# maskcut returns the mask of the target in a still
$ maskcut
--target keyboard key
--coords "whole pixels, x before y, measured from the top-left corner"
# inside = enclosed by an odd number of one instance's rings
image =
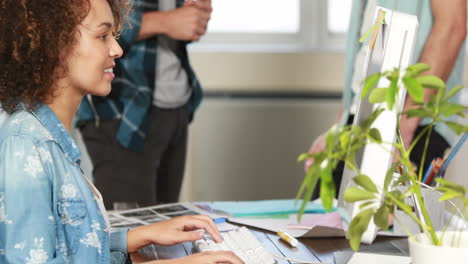
[[[211,251],[219,251],[221,250],[232,251],[247,264],[273,264],[278,263],[271,254],[271,253],[267,251],[256,237],[246,227],[242,227],[235,230],[220,233],[224,241],[221,243],[216,243],[208,236],[201,240],[193,242],[195,249],[200,252]]]

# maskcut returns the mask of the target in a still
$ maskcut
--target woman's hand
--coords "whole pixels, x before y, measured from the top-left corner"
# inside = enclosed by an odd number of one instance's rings
[[[195,215],[191,216],[185,216],[177,217],[164,221],[136,228],[129,231],[127,236],[127,252],[134,252],[141,248],[150,244],[167,245],[174,245],[178,243],[197,240],[203,238],[205,231],[209,233],[215,242],[221,242],[222,238],[219,233],[218,229],[216,225],[209,216],[203,215]]]

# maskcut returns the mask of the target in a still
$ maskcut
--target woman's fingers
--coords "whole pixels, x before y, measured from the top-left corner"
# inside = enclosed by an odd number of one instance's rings
[[[240,264],[244,264],[244,262],[236,255],[231,251],[215,251],[211,252],[208,252],[198,253],[203,259],[204,263],[216,264],[219,263]]]
[[[192,216],[188,216],[183,219],[184,223],[184,231],[190,231],[199,229],[203,229],[210,234],[214,241],[217,242],[222,242],[222,238],[216,225],[212,219],[208,216],[204,215],[196,215]]]

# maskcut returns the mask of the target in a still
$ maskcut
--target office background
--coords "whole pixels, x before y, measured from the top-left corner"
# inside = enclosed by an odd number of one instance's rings
[[[294,197],[304,176],[303,165],[296,162],[297,156],[308,149],[313,140],[333,124],[339,110],[344,74],[344,45],[350,0],[277,0],[273,2],[266,0],[243,0],[233,1],[213,0],[214,11],[210,26],[218,23],[201,42],[191,46],[190,54],[192,63],[203,85],[205,97],[190,128],[189,151],[185,180],[180,200],[246,200],[288,198]],[[250,17],[257,22],[255,15],[268,4],[270,17],[263,17],[265,28],[244,27],[246,32],[236,32],[235,24],[220,25],[218,21],[224,21],[230,15],[233,21],[239,21],[239,13],[246,22]],[[468,176],[464,176],[468,166],[465,161],[468,157],[468,146],[465,146],[449,170],[448,177],[468,186]],[[298,21],[284,22],[276,32],[271,26],[280,14],[284,17],[297,16]],[[465,62],[465,87],[468,87],[468,67]],[[223,14],[223,9],[230,11]],[[463,103],[468,106],[468,99]]]

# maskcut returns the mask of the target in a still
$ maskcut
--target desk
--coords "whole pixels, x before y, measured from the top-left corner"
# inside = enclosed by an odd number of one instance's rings
[[[351,250],[347,240],[343,238],[324,238],[320,239],[314,238],[309,238],[299,239],[300,242],[298,248],[293,248],[278,238],[275,234],[251,228],[251,230],[263,244],[263,246],[273,254],[287,257],[292,259],[305,260],[330,263],[334,263],[333,253],[339,251],[344,251]],[[173,246],[148,246],[132,256],[136,264],[156,259],[167,259],[183,257],[192,253],[193,246],[191,242],[185,243]],[[408,247],[407,238],[379,237],[372,245],[362,245],[359,251],[393,255],[408,256]],[[278,264],[291,264],[296,262],[290,262],[285,260],[277,259]]]

